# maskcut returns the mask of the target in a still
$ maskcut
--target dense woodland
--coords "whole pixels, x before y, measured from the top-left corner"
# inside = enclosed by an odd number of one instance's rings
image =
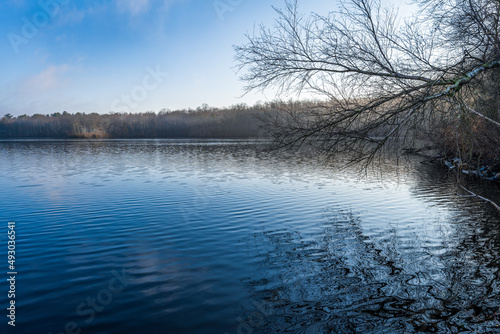
[[[79,113],[72,114],[65,111],[49,114],[22,115],[17,117],[7,114],[0,120],[0,138],[141,138],[251,138],[266,137],[261,127],[260,115],[272,109],[273,103],[262,105],[257,105],[250,107],[243,104],[221,109],[205,106],[195,109],[171,111],[165,109],[159,112],[127,113],[91,114]]]

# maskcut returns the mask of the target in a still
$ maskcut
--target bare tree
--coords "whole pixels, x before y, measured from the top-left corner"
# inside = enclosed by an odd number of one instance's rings
[[[456,130],[466,119],[470,128],[481,126],[496,132],[497,137],[492,139],[494,147],[500,147],[499,104],[494,107],[483,105],[487,99],[486,87],[499,86],[500,44],[499,36],[500,0],[414,0],[420,7],[418,15],[401,21],[395,8],[383,9],[379,0],[343,0],[338,11],[325,15],[312,14],[308,16],[300,15],[296,1],[287,1],[284,10],[276,9],[278,16],[274,28],[261,27],[248,36],[248,43],[235,47],[237,61],[248,91],[273,88],[281,94],[312,92],[323,102],[310,103],[307,108],[289,102],[282,112],[270,114],[266,121],[279,147],[308,143],[330,154],[346,152],[355,160],[369,161],[389,143],[406,145],[408,140],[435,134],[435,123],[447,124]],[[439,135],[457,137],[457,131],[442,131]],[[490,90],[496,99],[499,91]]]

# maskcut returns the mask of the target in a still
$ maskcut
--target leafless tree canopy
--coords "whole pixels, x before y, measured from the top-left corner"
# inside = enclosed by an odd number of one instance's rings
[[[273,28],[259,27],[249,38],[245,45],[235,47],[237,60],[248,90],[276,88],[282,93],[314,92],[324,102],[311,104],[306,110],[289,105],[282,113],[270,115],[267,122],[278,144],[284,147],[308,142],[329,153],[347,152],[358,159],[369,159],[395,138],[401,144],[410,139],[435,135],[434,124],[441,123],[440,134],[446,140],[456,137],[460,124],[466,121],[470,129],[481,127],[494,132],[500,130],[499,115],[499,91],[500,45],[499,34],[500,0],[414,0],[419,9],[413,18],[400,19],[395,8],[382,8],[379,0],[347,0],[342,2],[339,10],[326,15],[300,15],[297,1],[287,1],[284,10],[275,9],[279,15]],[[500,146],[498,140],[490,138],[495,146]],[[455,131],[448,131],[451,125]]]

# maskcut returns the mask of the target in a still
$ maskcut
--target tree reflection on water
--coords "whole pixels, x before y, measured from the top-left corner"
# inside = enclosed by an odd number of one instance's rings
[[[255,234],[248,246],[259,253],[257,265],[261,275],[258,279],[250,278],[244,282],[248,288],[254,304],[242,306],[245,314],[240,319],[239,332],[269,333],[280,332],[315,333],[350,333],[354,332],[373,333],[400,333],[429,332],[452,333],[466,332],[493,333],[500,332],[499,266],[500,262],[500,239],[498,217],[489,214],[486,209],[475,204],[468,207],[460,202],[446,221],[433,221],[436,228],[426,231],[419,221],[390,224],[389,228],[377,229],[372,226],[364,226],[362,213],[336,207],[326,208],[322,219],[314,223],[307,232],[289,226],[279,231],[264,231]],[[420,184],[418,189],[426,188]]]

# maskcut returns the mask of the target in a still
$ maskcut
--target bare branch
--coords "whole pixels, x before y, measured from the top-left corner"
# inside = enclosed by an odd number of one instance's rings
[[[281,146],[297,145],[306,142],[332,154],[344,151],[362,158],[371,157],[384,145],[393,144],[392,138],[403,142],[411,137],[422,136],[426,125],[439,122],[443,124],[442,135],[446,135],[446,124],[457,122],[464,109],[495,127],[499,126],[499,113],[495,114],[480,102],[486,98],[485,86],[490,82],[500,82],[495,73],[500,66],[500,3],[496,0],[413,0],[422,7],[419,17],[400,25],[394,10],[381,8],[380,0],[343,0],[339,10],[325,16],[314,14],[307,16],[299,14],[297,1],[288,1],[284,10],[277,10],[278,17],[274,28],[261,27],[259,31],[248,37],[248,44],[235,47],[237,61],[248,91],[277,88],[280,95],[297,94],[311,94],[324,103],[320,105],[290,105],[279,122],[273,121],[275,137]],[[479,124],[471,118],[470,129],[479,128]],[[500,96],[500,92],[491,89],[488,96]]]
[[[477,194],[471,191],[464,187],[465,186],[460,185],[460,187],[472,196],[476,197],[491,204],[496,209],[500,212],[500,206],[491,200]]]

